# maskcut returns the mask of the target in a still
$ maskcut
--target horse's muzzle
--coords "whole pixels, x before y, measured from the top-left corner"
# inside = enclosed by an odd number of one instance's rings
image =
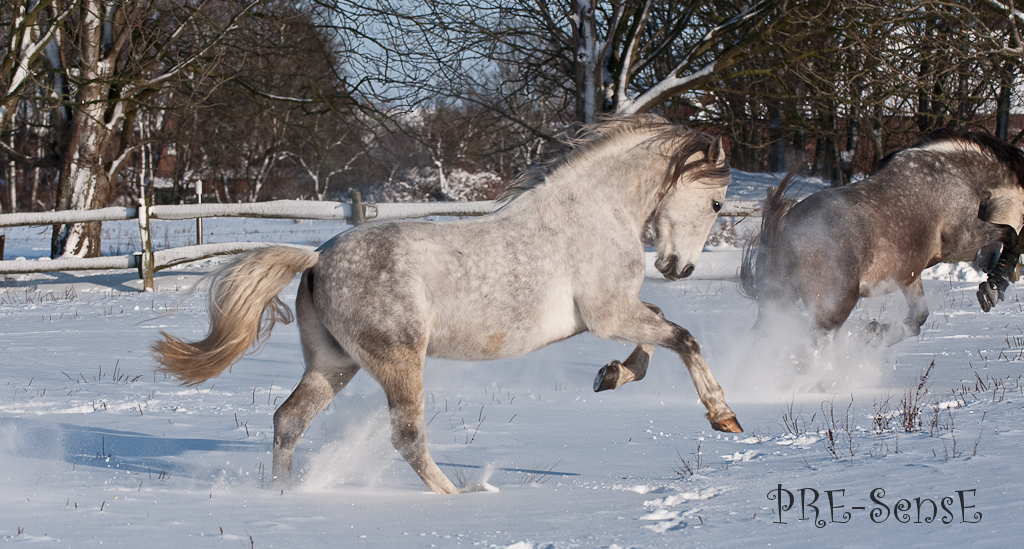
[[[667,279],[673,281],[688,277],[693,273],[695,266],[691,263],[687,263],[680,271],[679,267],[679,258],[675,254],[665,259],[660,258],[655,262],[655,266],[662,274]]]

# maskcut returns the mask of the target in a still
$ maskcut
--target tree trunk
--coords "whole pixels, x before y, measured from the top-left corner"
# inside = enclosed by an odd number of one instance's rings
[[[572,11],[575,16],[575,23],[573,27],[573,36],[575,48],[576,110],[576,120],[585,124],[592,124],[596,122],[603,100],[603,59],[598,59],[600,50],[598,46],[596,15],[592,0],[572,0]]]
[[[101,121],[103,107],[87,104],[76,112],[62,154],[62,165],[57,188],[57,210],[78,210],[102,208],[107,205],[112,194],[112,186],[103,164],[104,153],[110,140],[110,131]],[[53,231],[51,257],[99,257],[101,250],[101,222],[91,222],[82,224],[69,224],[55,225]],[[98,113],[88,112],[98,109]]]
[[[769,122],[768,120],[769,148],[768,171],[772,173],[780,173],[786,171],[786,143],[784,137],[782,114],[782,109],[773,104],[768,107]]]
[[[1001,79],[999,93],[997,101],[996,137],[1005,141],[1008,139],[1008,133],[1011,104],[1011,96],[1013,85],[1013,79],[1011,74],[1005,72]],[[1004,72],[1009,66],[1009,61],[1004,66]]]
[[[17,182],[17,166],[14,157],[10,155],[7,165],[7,171],[6,178],[9,194],[9,212],[14,214],[17,210],[17,194],[16,190]],[[11,131],[9,145],[13,151],[16,144],[14,131]]]
[[[76,105],[66,126],[67,130],[61,144],[61,169],[58,182],[56,210],[101,208],[106,206],[112,194],[110,177],[105,165],[105,157],[115,129],[124,122],[122,101],[111,100],[111,78],[114,66],[111,47],[110,26],[105,23],[106,7],[102,2],[90,1],[83,4],[79,41],[83,85],[78,90]],[[51,245],[51,257],[98,257],[100,253],[101,222],[54,225]]]
[[[850,107],[849,116],[846,127],[846,147],[840,154],[841,166],[842,168],[841,181],[842,186],[848,184],[852,181],[853,169],[853,164],[859,142],[860,127],[859,112],[856,107]]]

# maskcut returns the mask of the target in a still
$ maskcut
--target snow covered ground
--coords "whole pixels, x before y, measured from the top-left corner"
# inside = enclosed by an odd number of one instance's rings
[[[921,336],[883,350],[863,346],[857,334],[868,321],[899,321],[907,309],[899,295],[861,303],[818,369],[795,372],[787,348],[803,331],[800,318],[765,342],[747,337],[757,311],[730,280],[646,281],[641,295],[695,335],[746,432],[735,437],[710,430],[685,369],[673,354],[659,349],[646,379],[603,394],[591,392],[598,367],[626,356],[632,347],[584,334],[517,359],[478,364],[430,360],[425,370],[431,453],[455,482],[486,481],[501,491],[442,496],[425,493],[421,482],[390,445],[384,398],[378,386],[362,373],[313,424],[295,455],[302,481],[284,491],[268,486],[273,412],[297,382],[302,371],[297,328],[279,325],[264,350],[199,388],[185,388],[155,372],[147,348],[161,329],[188,338],[204,334],[202,295],[183,292],[218,261],[208,260],[157,273],[157,292],[141,294],[135,272],[88,272],[12,276],[0,284],[0,542],[62,547],[510,547],[514,548],[736,546],[1005,546],[1017,537],[1016,522],[1024,509],[1023,429],[1024,285],[1015,283],[995,310],[984,315],[973,298],[980,276],[967,265],[938,266],[925,284],[932,313]],[[207,241],[245,239],[317,244],[342,229],[336,223],[207,219]],[[7,230],[7,257],[46,255],[49,233],[35,228]],[[194,238],[194,222],[158,222],[154,242],[176,245]],[[760,198],[773,177],[739,175],[729,197]],[[108,223],[105,247],[130,247],[134,226]],[[708,256],[729,279],[729,246],[718,245]],[[918,382],[933,362],[923,387]]]

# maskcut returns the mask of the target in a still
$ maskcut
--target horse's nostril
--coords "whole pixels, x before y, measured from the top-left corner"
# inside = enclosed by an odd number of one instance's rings
[[[678,258],[674,255],[667,258],[660,258],[656,261],[655,265],[658,270],[664,274],[675,273],[678,262]]]
[[[686,277],[690,276],[693,272],[695,268],[693,264],[687,264],[683,269],[681,272],[682,277]]]

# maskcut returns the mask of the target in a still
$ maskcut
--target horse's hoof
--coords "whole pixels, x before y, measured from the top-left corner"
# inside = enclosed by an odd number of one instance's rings
[[[1003,301],[1005,298],[1004,292],[1009,286],[1009,280],[1002,276],[998,276],[990,275],[987,281],[980,283],[977,295],[979,303],[984,312],[991,310],[998,301]]]
[[[619,361],[615,360],[601,368],[597,374],[594,383],[594,391],[597,392],[614,389],[621,385],[619,381],[622,374],[623,365]]]
[[[712,428],[718,431],[734,433],[741,433],[743,432],[742,428],[734,416],[718,421],[711,421]]]
[[[989,312],[993,307],[997,301],[1003,298],[1002,293],[1000,292],[988,282],[983,282],[979,287],[977,294],[979,304],[984,312]]]

